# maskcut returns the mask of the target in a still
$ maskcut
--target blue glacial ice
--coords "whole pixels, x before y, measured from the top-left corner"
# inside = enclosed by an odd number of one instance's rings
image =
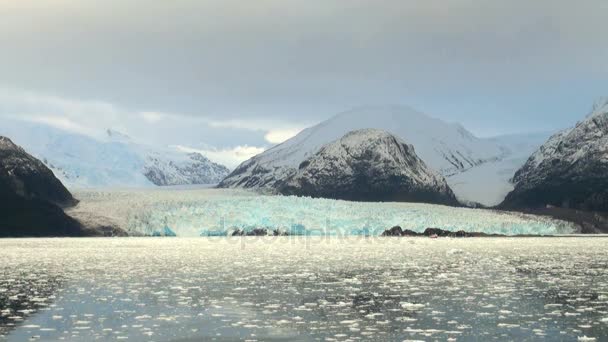
[[[100,191],[87,190],[75,193],[81,201],[81,209],[93,212],[112,212],[115,218],[122,220],[121,225],[131,232],[150,235],[160,231],[161,235],[194,236],[223,236],[236,229],[248,231],[256,228],[279,229],[294,235],[379,235],[386,229],[396,225],[419,232],[431,226],[454,231],[461,230],[511,235],[522,234],[561,234],[573,232],[573,226],[568,223],[544,217],[477,209],[459,208],[417,203],[367,203],[285,196],[262,195],[239,190],[197,189],[192,190]]]

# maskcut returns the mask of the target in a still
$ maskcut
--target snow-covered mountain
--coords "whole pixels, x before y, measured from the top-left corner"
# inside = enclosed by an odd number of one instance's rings
[[[306,129],[293,138],[262,153],[241,164],[236,170],[220,184],[224,187],[237,187],[267,189],[276,189],[276,182],[281,183],[296,173],[300,164],[315,154],[326,144],[336,140],[351,131],[368,128],[372,128],[384,130],[415,146],[416,154],[430,167],[445,177],[459,199],[465,202],[476,202],[488,205],[498,204],[509,191],[509,180],[516,169],[524,163],[525,157],[521,158],[521,164],[512,167],[506,161],[517,153],[518,149],[512,148],[512,144],[489,139],[481,139],[476,137],[459,124],[448,123],[428,116],[406,107],[389,106],[387,107],[365,107],[339,114],[315,126]],[[474,171],[483,167],[493,173],[513,171],[508,175],[492,176],[485,186],[486,191],[481,191],[476,184]],[[502,162],[508,165],[497,165]]]
[[[229,169],[222,165],[212,162],[202,154],[196,153],[179,154],[174,152],[161,152],[156,151],[148,153],[144,169],[144,174],[149,181],[158,186],[201,184],[217,184],[229,174]]]
[[[279,193],[316,197],[363,201],[403,201],[437,203],[455,205],[459,203],[443,177],[428,168],[422,160],[417,156],[413,146],[407,144],[400,139],[385,131],[374,129],[364,129],[351,132],[339,139],[326,145],[299,165],[297,172],[286,180],[278,189]]]
[[[608,211],[608,98],[604,98],[595,103],[591,113],[574,127],[555,134],[531,156],[523,167],[514,175],[515,188],[506,198],[502,205],[511,208],[528,208],[543,207],[547,205],[589,210]]]
[[[216,184],[230,172],[226,167],[212,162],[198,153],[186,153],[166,148],[151,147],[136,143],[127,136],[117,131],[107,130],[104,139],[97,139],[52,127],[44,124],[4,119],[0,129],[0,134],[9,137],[47,165],[61,181],[69,187],[142,187],[160,185]]]

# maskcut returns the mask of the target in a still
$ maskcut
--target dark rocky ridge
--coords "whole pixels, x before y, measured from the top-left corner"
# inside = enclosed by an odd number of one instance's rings
[[[478,232],[467,232],[462,230],[455,232],[438,228],[427,228],[424,232],[420,233],[413,231],[408,229],[404,230],[399,226],[395,226],[385,231],[380,235],[383,237],[429,237],[433,236],[442,237],[506,237],[506,235],[496,234],[489,234]]]
[[[232,236],[288,236],[289,234],[288,232],[277,229],[273,229],[271,230],[267,228],[254,228],[256,229],[248,230],[236,229],[229,235]]]
[[[536,152],[532,155],[523,167],[514,176],[515,189],[507,195],[504,201],[499,205],[500,209],[523,211],[528,213],[544,215],[572,222],[578,225],[581,233],[608,233],[608,99],[604,99],[594,105],[592,113],[574,127],[554,135]]]
[[[46,166],[39,160],[28,154],[20,147],[14,144],[10,139],[0,136],[0,180],[2,183],[2,194],[13,194],[25,199],[38,200],[49,202],[61,207],[69,207],[75,205],[77,202],[71,194]]]
[[[454,194],[443,177],[431,170],[416,154],[412,145],[408,145],[388,132],[374,129],[365,129],[351,132],[335,142],[326,145],[300,165],[297,173],[277,185],[277,190],[282,194],[359,201],[393,201],[420,202],[451,205],[459,205]]]
[[[551,206],[569,209],[600,212],[608,213],[608,103],[595,105],[595,111],[573,128],[559,133],[551,137],[527,162],[514,176],[515,189],[507,195],[500,207],[507,209],[537,209]]]
[[[8,138],[0,137],[0,236],[81,236],[85,235],[77,221],[65,214],[62,208],[74,206],[77,202],[70,193],[43,163],[27,153]]]

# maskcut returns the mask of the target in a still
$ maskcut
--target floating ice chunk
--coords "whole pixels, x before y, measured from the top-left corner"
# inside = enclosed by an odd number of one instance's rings
[[[419,304],[407,302],[401,302],[400,304],[402,308],[408,311],[417,311],[422,309],[426,306],[423,304]]]

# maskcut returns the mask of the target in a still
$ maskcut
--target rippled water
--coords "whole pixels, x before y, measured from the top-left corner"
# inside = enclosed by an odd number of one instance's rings
[[[0,340],[21,341],[30,339],[87,341],[129,338],[136,341],[189,340],[446,340],[576,340],[580,338],[607,340],[608,334],[608,238],[504,238],[486,239],[366,238],[267,237],[263,238],[194,238],[52,239],[0,239]]]

